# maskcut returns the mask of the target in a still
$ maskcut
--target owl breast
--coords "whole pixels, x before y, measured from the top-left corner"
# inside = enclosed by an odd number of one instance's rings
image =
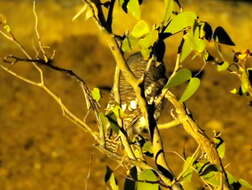
[[[155,98],[159,95],[167,80],[165,73],[165,68],[164,64],[159,62],[153,61],[150,65],[147,70],[148,61],[144,60],[140,53],[137,53],[130,56],[126,61],[130,69],[137,79],[141,78],[145,75],[143,83],[144,96],[148,104],[154,104]],[[123,117],[123,128],[129,132],[134,134],[141,133],[144,131],[146,132],[145,123],[144,119],[141,113],[135,93],[131,86],[122,74],[120,74],[119,81],[119,89],[120,101],[121,109],[125,112],[125,117]],[[160,104],[155,106],[154,118],[157,120],[159,116],[162,105]]]

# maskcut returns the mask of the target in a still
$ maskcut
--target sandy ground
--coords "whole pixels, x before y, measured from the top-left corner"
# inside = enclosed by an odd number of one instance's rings
[[[0,190],[60,190],[105,189],[103,179],[105,166],[111,162],[110,160],[96,150],[93,145],[94,141],[85,133],[64,118],[58,105],[45,93],[40,89],[31,86],[11,76],[2,70],[0,72]],[[203,78],[201,88],[188,104],[192,111],[195,118],[199,125],[207,131],[216,127],[223,129],[223,137],[226,143],[226,153],[225,164],[231,173],[252,183],[252,107],[248,106],[249,98],[241,97],[230,94],[229,90],[239,85],[238,80],[226,73],[218,73],[213,65],[209,65]],[[113,59],[104,41],[99,35],[94,35],[98,31],[91,21],[84,22],[80,19],[73,23],[71,19],[80,5],[78,1],[67,3],[56,1],[44,1],[38,3],[38,15],[40,19],[40,30],[43,41],[56,50],[55,64],[73,70],[85,79],[90,87],[99,86],[112,86],[112,76],[114,68]],[[252,39],[248,32],[252,30],[252,16],[251,11],[252,5],[246,4],[216,2],[211,0],[199,3],[192,0],[186,3],[186,9],[193,9],[203,18],[216,26],[223,25],[233,37],[234,41],[239,44],[238,49],[252,48]],[[13,30],[25,45],[29,52],[32,52],[33,26],[31,1],[6,1],[0,0],[0,13],[5,14]],[[46,69],[46,82],[53,91],[63,99],[65,104],[78,116],[83,117],[86,110],[82,94],[75,81],[68,77]],[[181,154],[184,146],[188,154],[195,148],[195,142],[179,127],[162,132],[169,162],[174,164],[170,167],[177,171],[181,161],[169,151],[176,151]],[[14,46],[0,36],[0,57],[17,52]],[[16,71],[34,79],[38,79],[38,75],[28,64],[21,64],[16,66]],[[166,58],[167,68],[174,60],[174,51],[168,51]],[[164,110],[161,121],[166,121],[168,112]],[[157,17],[153,14],[149,14],[148,18],[152,21]],[[197,69],[198,65],[188,64]],[[102,92],[106,99],[108,93]],[[119,31],[123,29],[116,25]],[[173,42],[171,48],[177,45]],[[126,21],[125,25],[132,24]],[[144,9],[148,10],[148,4]]]

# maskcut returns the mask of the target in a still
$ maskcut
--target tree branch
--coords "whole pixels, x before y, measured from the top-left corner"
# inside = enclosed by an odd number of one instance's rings
[[[222,163],[221,158],[220,158],[214,143],[210,139],[204,132],[201,128],[199,128],[197,124],[193,121],[191,117],[186,114],[185,108],[183,104],[178,101],[177,100],[175,96],[169,91],[168,90],[165,96],[171,103],[172,103],[176,110],[177,115],[177,119],[180,121],[184,128],[187,133],[194,138],[196,142],[200,145],[201,149],[205,152],[209,161],[213,164],[215,164],[221,167],[222,172],[222,176],[224,180],[224,189],[226,190],[231,189],[229,185],[226,173]]]

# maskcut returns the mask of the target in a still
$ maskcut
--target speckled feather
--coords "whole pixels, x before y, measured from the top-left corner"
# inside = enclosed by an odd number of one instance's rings
[[[152,62],[147,72],[146,69],[148,62],[144,59],[140,53],[137,53],[130,56],[126,61],[129,67],[137,79],[140,79],[145,72],[144,85],[144,93],[148,104],[152,104],[155,97],[159,95],[167,80],[165,73],[165,68],[163,63],[152,61]],[[121,106],[126,116],[123,119],[123,126],[128,132],[128,129],[132,129],[133,134],[139,133],[145,127],[139,125],[142,115],[138,105],[132,108],[131,101],[133,106],[135,101],[137,103],[136,96],[134,90],[126,80],[122,74],[120,74],[119,83],[119,88],[120,100]],[[160,105],[155,105],[156,110],[154,114],[155,119],[157,120],[162,106]],[[113,99],[109,102],[108,106],[114,106],[114,101]]]

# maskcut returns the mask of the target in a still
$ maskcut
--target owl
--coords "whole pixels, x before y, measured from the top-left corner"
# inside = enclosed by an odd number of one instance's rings
[[[143,78],[142,87],[142,93],[148,105],[152,105],[154,107],[153,118],[157,121],[159,117],[162,106],[162,102],[159,102],[157,105],[154,100],[159,96],[163,88],[167,81],[167,77],[165,75],[165,68],[164,63],[153,60],[151,63],[144,59],[141,53],[135,53],[127,58],[126,61],[130,69],[137,79]],[[145,125],[145,120],[140,110],[138,102],[134,90],[123,75],[121,72],[119,75],[119,82],[118,86],[120,101],[119,105],[124,113],[122,119],[122,127],[127,133],[130,139],[138,135],[144,136],[148,135],[148,130]],[[108,104],[107,108],[108,110],[117,104],[113,98],[113,94],[112,97]]]

